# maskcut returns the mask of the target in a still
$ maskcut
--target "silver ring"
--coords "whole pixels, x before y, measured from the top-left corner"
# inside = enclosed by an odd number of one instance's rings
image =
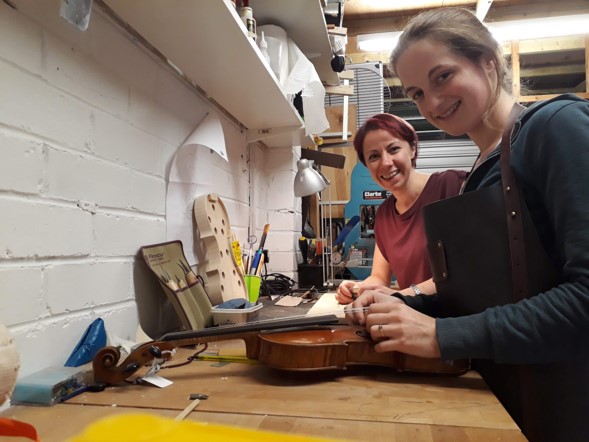
[[[383,338],[387,338],[386,337],[384,334],[382,328],[383,330],[383,326],[382,324],[378,324],[378,330]]]

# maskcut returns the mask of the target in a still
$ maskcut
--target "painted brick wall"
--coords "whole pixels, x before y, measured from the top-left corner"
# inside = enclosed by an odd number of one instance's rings
[[[169,169],[177,149],[208,112],[217,112],[198,93],[156,58],[137,45],[95,6],[89,29],[82,33],[59,17],[59,1],[12,0],[17,9],[0,2],[0,321],[8,326],[17,343],[21,361],[20,377],[52,365],[62,365],[93,318],[102,317],[112,338],[134,339],[138,323],[137,294],[152,291],[158,296],[163,296],[136,256],[140,246],[175,239],[166,237],[166,192]],[[300,204],[291,192],[296,160],[292,147],[269,150],[259,145],[246,146],[245,136],[236,123],[221,115],[230,162],[205,149],[197,152],[198,194],[216,192],[224,199],[235,233],[245,243],[250,224],[259,236],[265,223],[273,225],[267,244],[272,253],[269,270],[294,275],[297,233],[300,229]],[[157,311],[141,318],[141,327],[164,326],[173,312]]]

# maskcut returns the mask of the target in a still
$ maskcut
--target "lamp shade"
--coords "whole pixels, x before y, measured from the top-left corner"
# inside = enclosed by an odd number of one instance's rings
[[[320,173],[315,169],[313,167],[313,161],[306,159],[300,159],[297,163],[297,171],[294,182],[294,190],[295,196],[300,197],[308,196],[321,191],[327,187],[327,183]]]

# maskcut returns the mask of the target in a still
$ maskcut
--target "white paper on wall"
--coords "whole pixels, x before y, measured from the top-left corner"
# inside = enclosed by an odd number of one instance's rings
[[[209,113],[188,138],[182,147],[187,147],[192,146],[196,147],[201,146],[205,148],[208,148],[214,151],[227,161],[228,161],[226,150],[225,139],[221,123],[219,119],[216,115]]]
[[[199,161],[205,158],[206,148],[214,151],[227,161],[225,139],[221,123],[217,116],[209,113],[178,150],[174,158],[170,171],[166,201],[167,241],[180,240],[183,245],[184,252],[189,264],[194,265],[198,263],[198,259],[194,251],[194,232],[193,209],[194,201],[196,196],[214,192],[210,184],[204,184],[213,182],[212,167],[198,167]]]

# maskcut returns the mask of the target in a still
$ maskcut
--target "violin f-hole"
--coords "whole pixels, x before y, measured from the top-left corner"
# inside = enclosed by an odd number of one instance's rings
[[[364,328],[363,328],[355,331],[356,336],[358,336],[367,339],[371,339],[370,335],[366,329]]]

